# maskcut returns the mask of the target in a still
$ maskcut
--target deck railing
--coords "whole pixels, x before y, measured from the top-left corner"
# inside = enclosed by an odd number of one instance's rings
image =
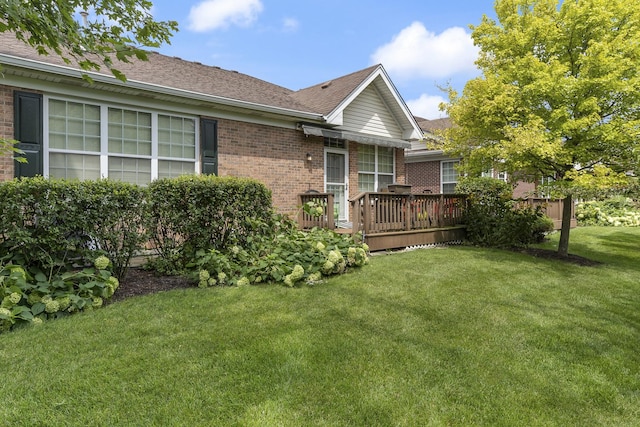
[[[466,202],[466,196],[455,194],[424,194],[420,195],[376,192],[359,193],[351,202],[351,209],[353,229],[354,234],[361,231],[366,235],[377,233],[400,231],[408,231],[457,226],[462,224],[462,216]]]
[[[334,195],[331,193],[306,193],[302,194],[299,194],[299,204],[301,207],[298,213],[298,223],[301,229],[310,229],[315,227],[331,229],[335,229],[334,204]],[[314,204],[323,208],[324,212],[319,215],[312,215],[306,212],[303,207],[309,202],[313,202]]]

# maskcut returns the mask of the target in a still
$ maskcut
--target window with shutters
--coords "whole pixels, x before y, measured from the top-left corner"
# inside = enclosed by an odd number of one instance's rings
[[[45,104],[45,115],[48,119],[45,134],[48,138],[48,156],[45,162],[45,175],[71,179],[96,179],[102,177],[144,185],[157,178],[171,177],[196,173],[197,129],[197,118],[165,114],[153,111],[122,108],[116,106],[53,98],[49,98]]]

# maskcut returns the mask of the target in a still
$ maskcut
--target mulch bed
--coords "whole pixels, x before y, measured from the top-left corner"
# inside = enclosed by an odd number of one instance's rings
[[[563,261],[565,262],[582,266],[594,266],[602,264],[597,261],[592,260],[573,254],[569,254],[565,257],[559,255],[557,251],[553,250],[534,248],[517,248],[512,250],[527,254],[535,257],[540,258]]]
[[[153,271],[143,269],[139,267],[133,267],[128,269],[127,273],[124,279],[120,281],[120,285],[112,297],[111,302],[123,300],[130,297],[148,294],[163,291],[167,291],[175,289],[187,288],[197,286],[194,282],[182,276],[166,276],[158,275]]]

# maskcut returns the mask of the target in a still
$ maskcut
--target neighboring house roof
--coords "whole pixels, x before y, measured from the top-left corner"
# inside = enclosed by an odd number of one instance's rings
[[[452,126],[452,122],[450,118],[447,117],[443,118],[429,120],[429,119],[420,118],[416,117],[418,124],[424,132],[430,132],[448,129]]]
[[[252,115],[257,113],[274,116],[280,115],[302,122],[340,130],[345,109],[367,88],[372,87],[377,91],[401,132],[401,138],[388,138],[384,135],[374,135],[373,138],[397,146],[407,146],[406,142],[397,141],[421,138],[420,129],[381,65],[373,66],[297,92],[245,74],[150,52],[147,61],[115,62],[115,67],[127,76],[127,83],[120,82],[108,72],[86,72],[94,81],[94,87],[139,96],[142,90],[147,96],[165,100],[167,96],[181,98],[184,103],[216,104],[232,110],[250,110]],[[0,63],[17,67],[12,73],[28,77],[49,80],[61,79],[64,83],[87,86],[86,81],[77,79],[83,74],[77,65],[69,64],[56,55],[43,56],[8,32],[2,32],[0,36]],[[48,78],[34,71],[50,74]]]
[[[411,148],[405,151],[405,161],[409,163],[426,161],[441,160],[451,159],[444,154],[442,150],[436,150],[427,148],[427,141],[438,142],[441,138],[438,133],[453,126],[452,120],[448,117],[430,120],[416,116],[416,121],[424,133],[424,138],[420,141],[412,141]]]

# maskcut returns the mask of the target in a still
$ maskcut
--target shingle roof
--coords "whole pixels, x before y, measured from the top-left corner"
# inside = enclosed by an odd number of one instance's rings
[[[376,70],[381,66],[375,65],[365,69],[306,88],[299,90],[291,95],[292,98],[303,104],[311,107],[315,111],[327,115],[336,109],[341,102],[348,96],[365,80]]]
[[[450,118],[446,117],[445,118],[433,119],[432,120],[416,117],[416,120],[418,124],[423,131],[431,132],[439,130],[443,130],[452,127],[452,122]]]
[[[115,67],[126,75],[128,80],[199,93],[212,96],[309,113],[325,114],[331,111],[368,76],[374,71],[377,65],[333,80],[328,85],[324,83],[297,92],[239,72],[227,70],[153,52],[148,55],[148,61],[133,60],[129,63],[119,62],[115,63]],[[43,56],[8,32],[0,33],[0,54],[10,55],[43,63],[79,69],[79,67],[66,63],[56,55]],[[100,74],[111,75],[107,69]]]

